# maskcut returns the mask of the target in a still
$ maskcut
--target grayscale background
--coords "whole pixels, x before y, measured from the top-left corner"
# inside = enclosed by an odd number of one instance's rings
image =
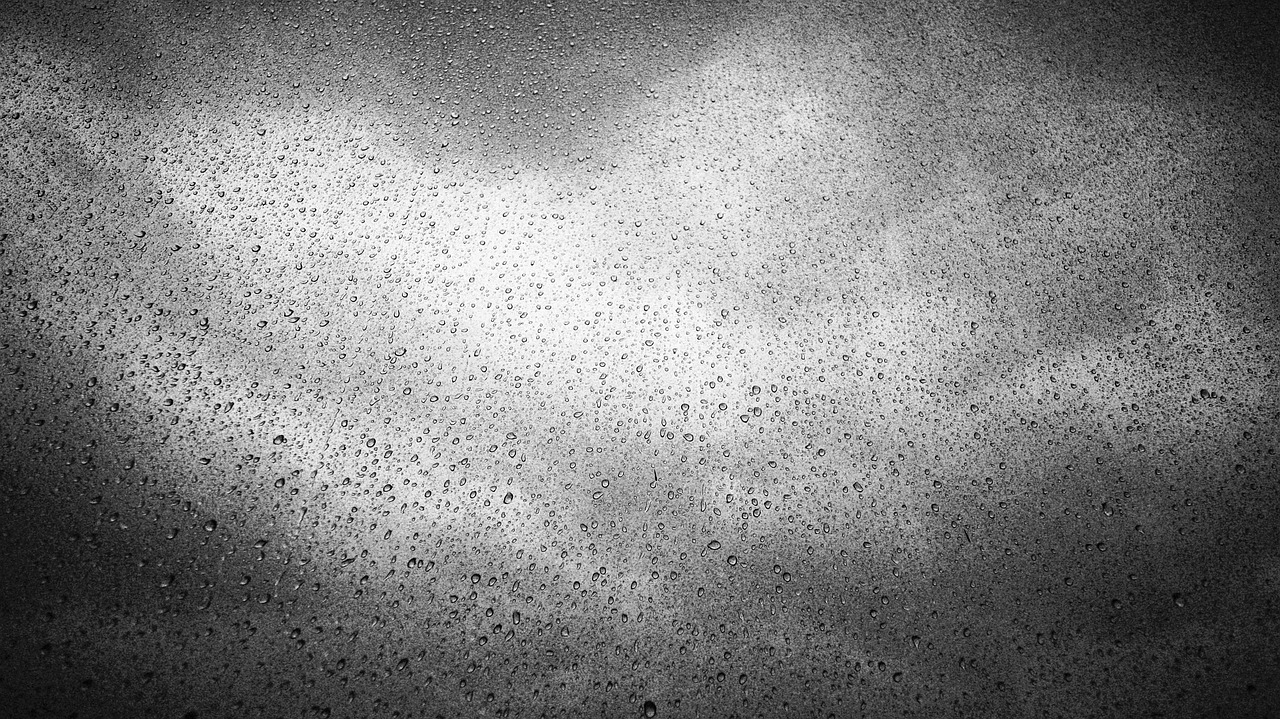
[[[1277,484],[1280,132],[1280,10],[1213,3],[908,2],[150,2],[4,2],[0,26],[0,715],[18,717],[1270,717],[1280,713],[1280,533]]]

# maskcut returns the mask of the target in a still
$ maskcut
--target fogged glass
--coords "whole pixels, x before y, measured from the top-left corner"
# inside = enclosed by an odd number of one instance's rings
[[[3,432],[0,611],[0,713],[15,716],[313,717],[1269,716],[1280,704],[1277,604],[1277,132],[1276,11],[1055,4],[430,2],[217,3],[87,0],[11,6],[0,21],[0,428]]]

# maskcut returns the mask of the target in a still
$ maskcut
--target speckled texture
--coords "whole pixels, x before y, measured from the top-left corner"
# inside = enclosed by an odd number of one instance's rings
[[[11,716],[742,716],[1274,716],[1280,709],[1277,376],[1280,18],[1274,8],[1117,4],[567,3],[445,5],[421,2],[240,4],[97,2],[14,5],[0,13],[0,456],[0,697]]]

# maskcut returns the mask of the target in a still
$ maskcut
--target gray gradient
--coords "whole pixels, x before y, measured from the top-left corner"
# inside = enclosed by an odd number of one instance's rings
[[[1280,704],[1277,502],[1277,200],[1280,195],[1276,11],[1242,6],[1045,4],[555,3],[450,6],[418,2],[251,4],[77,2],[15,5],[0,13],[0,324],[3,451],[0,589],[0,697],[13,716],[1211,716],[1274,716]]]

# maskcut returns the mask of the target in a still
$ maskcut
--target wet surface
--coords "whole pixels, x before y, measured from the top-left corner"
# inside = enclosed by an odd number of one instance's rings
[[[16,716],[1271,716],[1280,704],[1277,502],[1277,197],[1280,192],[1276,10],[1014,5],[553,4],[317,3],[252,5],[88,2],[20,6],[0,19],[0,323],[3,456],[0,694]]]

